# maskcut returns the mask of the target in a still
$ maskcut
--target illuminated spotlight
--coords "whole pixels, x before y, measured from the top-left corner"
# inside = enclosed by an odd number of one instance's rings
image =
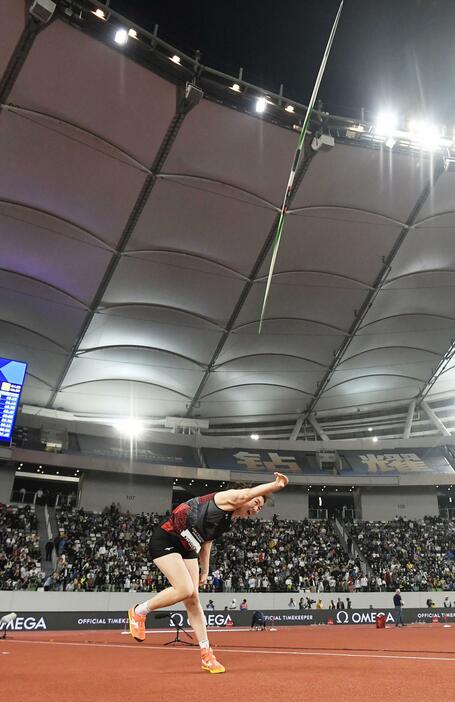
[[[427,151],[435,151],[440,146],[441,134],[439,128],[435,125],[427,122],[415,120],[411,120],[409,127],[412,140],[417,143],[422,150]]]
[[[124,45],[127,43],[128,39],[128,33],[126,29],[118,29],[115,34],[114,39],[115,42],[120,45]]]
[[[241,92],[241,89],[239,84],[235,83],[231,86],[230,85],[230,89],[235,92]]]
[[[17,470],[20,471],[21,469],[20,465]]]
[[[56,471],[56,475],[59,475],[59,471]]]
[[[368,431],[371,432],[373,431],[373,428],[372,427],[368,427]]]
[[[290,104],[289,104],[285,107],[285,111],[287,111],[289,113],[294,113],[294,106]]]
[[[180,57],[178,55],[174,54],[171,58],[170,56],[170,60],[176,64],[180,65],[181,61]]]
[[[114,423],[114,427],[121,433],[131,438],[139,437],[143,433],[144,429],[143,423],[139,420],[135,418],[127,418],[118,420]]]
[[[98,8],[97,9],[92,11],[92,15],[93,14],[100,19],[105,21],[107,19],[107,15],[106,14],[102,9]]]
[[[376,436],[372,437],[372,441],[376,443],[377,441],[378,443],[378,438],[379,437]]]
[[[260,437],[259,436],[257,433],[254,433],[250,435],[250,438],[255,441],[259,440]]]
[[[390,136],[386,139],[385,143],[386,147],[390,149],[391,149],[395,146],[396,142],[396,140],[394,137]]]
[[[390,111],[386,111],[379,114],[377,118],[375,123],[374,128],[375,133],[379,136],[386,137],[390,137],[397,131],[398,127],[398,116],[394,112]]]
[[[265,97],[258,97],[256,101],[255,107],[255,111],[260,114],[265,112],[267,105],[267,101]]]
[[[128,31],[128,36],[132,38],[137,39],[138,37],[137,31],[134,29],[130,28]]]

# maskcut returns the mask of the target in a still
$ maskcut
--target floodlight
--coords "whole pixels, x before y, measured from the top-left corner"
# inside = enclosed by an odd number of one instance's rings
[[[179,65],[181,62],[181,60],[179,56],[175,54],[169,59],[174,63]]]
[[[125,45],[127,43],[128,39],[128,34],[127,30],[122,28],[117,30],[115,36],[114,35],[114,40],[117,44],[121,45]]]
[[[128,36],[133,38],[136,39],[138,38],[138,35],[136,30],[131,28],[128,31]]]
[[[56,7],[56,3],[51,0],[35,0],[31,6],[29,11],[32,16],[41,23],[45,24],[50,21],[55,11]]]
[[[114,421],[114,426],[120,433],[125,435],[131,438],[136,438],[140,436],[144,431],[144,427],[143,423],[139,420],[135,418],[125,418]]]
[[[376,443],[377,441],[378,443],[378,438],[379,437],[376,436],[372,437],[372,441]]]
[[[294,113],[294,106],[290,104],[289,104],[285,107],[285,111],[289,112],[290,113]]]
[[[322,134],[314,137],[311,143],[311,148],[315,151],[328,151],[332,149],[335,144],[334,137],[328,134]]]
[[[371,432],[373,431],[373,428],[372,427],[368,427],[368,431]]]
[[[266,109],[267,103],[267,101],[265,97],[258,97],[256,101],[255,109],[257,113],[264,113]]]
[[[100,19],[104,20],[108,19],[107,18],[106,14],[102,9],[98,8],[97,9],[92,11],[92,15],[93,14]]]
[[[240,92],[241,90],[240,85],[236,83],[235,83],[229,88],[235,92]]]
[[[396,142],[396,140],[394,137],[390,136],[386,139],[385,144],[389,149],[391,149],[395,146]]]
[[[394,112],[386,111],[379,114],[376,120],[374,128],[375,133],[380,136],[387,137],[393,136],[398,129],[398,116]]]
[[[409,127],[412,139],[417,142],[421,149],[427,151],[435,151],[440,145],[441,136],[439,128],[435,125],[428,122],[416,120],[411,120]]]
[[[259,435],[256,433],[254,433],[250,435],[250,438],[255,441],[259,440]]]

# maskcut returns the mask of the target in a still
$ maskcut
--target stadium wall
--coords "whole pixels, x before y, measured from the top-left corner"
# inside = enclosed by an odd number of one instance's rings
[[[84,474],[80,490],[79,505],[87,510],[101,511],[107,506],[113,503],[119,503],[121,511],[128,511],[132,513],[155,512],[162,514],[167,510],[171,510],[172,500],[172,488],[173,482],[172,478],[162,478],[133,475],[125,473],[100,473],[95,471]]]
[[[6,503],[10,502],[11,495],[12,491],[16,467],[16,463],[10,462],[5,462],[0,464],[0,503]]]
[[[286,519],[301,520],[309,517],[309,500],[307,491],[300,489],[294,489],[290,485],[285,491],[275,494],[267,503],[260,515],[261,519],[271,519],[275,514],[281,519]]]
[[[125,592],[86,592],[72,593],[60,592],[0,591],[0,611],[7,612],[36,611],[96,611],[100,612],[126,610],[133,604],[143,601],[148,597],[147,593]],[[204,608],[210,599],[214,602],[216,610],[222,611],[235,597],[238,608],[242,599],[247,598],[249,610],[261,609],[278,610],[288,609],[288,604],[291,596],[297,604],[300,597],[309,597],[313,600],[322,599],[324,608],[328,608],[331,600],[337,601],[338,596],[345,602],[348,595],[351,600],[353,609],[369,609],[370,605],[376,608],[393,608],[393,592],[375,593],[318,593],[300,592],[278,593],[240,593],[228,592],[226,593],[201,593],[201,601]],[[445,596],[448,596],[450,601],[455,601],[455,592],[439,592],[406,592],[402,593],[405,608],[426,608],[426,601],[429,597],[437,607],[442,607]],[[183,605],[177,605],[168,609],[183,610]]]
[[[405,489],[397,488],[363,488],[360,493],[360,508],[362,521],[386,521],[401,517],[409,519],[421,519],[426,516],[439,516],[439,509],[437,495],[434,487],[429,486],[424,488],[410,487]]]

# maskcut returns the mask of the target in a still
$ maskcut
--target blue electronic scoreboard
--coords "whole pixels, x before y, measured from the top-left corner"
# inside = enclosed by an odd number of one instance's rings
[[[27,368],[27,364],[24,362],[7,359],[0,357],[0,443],[10,442],[13,431],[21,393]]]

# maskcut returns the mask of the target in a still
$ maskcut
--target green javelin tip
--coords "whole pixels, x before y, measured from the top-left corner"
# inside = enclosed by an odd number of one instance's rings
[[[261,333],[263,323],[276,260],[282,236],[287,209],[292,190],[295,175],[299,165],[306,135],[313,110],[333,42],[338,25],[343,6],[344,0],[342,0],[339,7],[328,41],[306,113],[304,121],[299,137],[288,181],[272,246],[272,255],[260,317],[258,333]]]

